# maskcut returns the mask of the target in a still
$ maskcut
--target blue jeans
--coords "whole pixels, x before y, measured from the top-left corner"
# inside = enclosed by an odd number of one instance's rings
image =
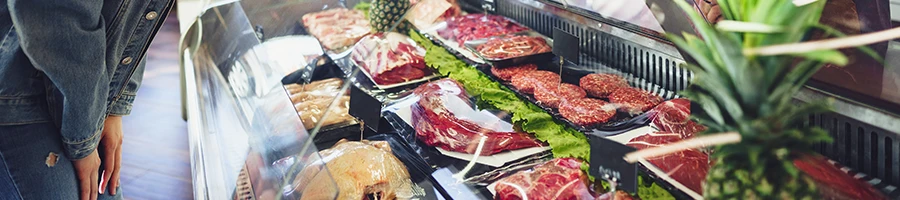
[[[51,122],[31,124],[6,126],[0,126],[0,200],[60,199],[58,200],[79,199],[79,189],[74,167],[63,151],[63,145],[59,131]],[[109,199],[122,199],[121,190],[117,188],[116,196],[109,195],[109,190],[104,194],[98,195],[98,199],[104,200]]]

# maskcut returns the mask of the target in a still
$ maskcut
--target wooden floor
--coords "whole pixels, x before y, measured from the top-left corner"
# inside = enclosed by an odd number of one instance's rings
[[[180,80],[177,51],[179,37],[178,22],[173,9],[161,30],[152,43],[145,60],[147,64],[142,85],[138,92],[131,115],[123,117],[124,140],[123,145],[122,188],[126,199],[142,200],[147,199],[164,199],[169,200],[192,199],[193,195],[186,123],[181,117]]]

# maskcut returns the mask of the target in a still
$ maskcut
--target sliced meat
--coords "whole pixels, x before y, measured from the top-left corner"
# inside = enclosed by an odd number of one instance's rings
[[[419,46],[407,36],[394,32],[376,33],[365,37],[355,46],[351,55],[352,59],[371,75],[374,82],[381,85],[386,85],[400,83],[421,78],[432,72],[427,68],[424,60],[425,50]]]
[[[552,50],[544,38],[535,36],[510,36],[512,37],[498,38],[490,38],[486,43],[479,45],[476,49],[481,55],[487,59],[505,59],[517,57],[521,57],[531,55],[549,52]]]
[[[588,180],[587,175],[580,169],[582,162],[572,158],[558,158],[539,165],[532,169],[518,172],[497,182],[495,189],[496,192],[495,199],[510,200],[555,200],[559,199],[568,200],[579,200],[594,199],[594,195],[590,191],[587,186]]]
[[[504,81],[510,81],[513,77],[527,72],[536,71],[538,66],[534,64],[526,64],[524,65],[515,66],[507,67],[492,67],[491,70],[492,74]]]
[[[692,149],[649,159],[648,161],[667,174],[673,179],[684,185],[697,193],[702,194],[702,186],[710,167],[708,155],[700,151]],[[655,147],[683,140],[684,139],[681,134],[662,132],[654,132],[631,139],[626,145],[640,149]]]
[[[535,99],[539,101],[542,104],[554,108],[558,108],[559,104],[564,101],[567,101],[571,99],[577,99],[586,97],[586,92],[581,88],[575,85],[566,83],[562,83],[557,87],[552,86],[540,88],[535,90],[534,93]]]
[[[691,137],[695,134],[705,130],[707,128],[689,119],[690,115],[690,101],[686,99],[680,98],[678,99],[673,99],[662,103],[651,109],[648,113],[653,125],[662,131],[681,134],[685,138]]]
[[[470,104],[468,95],[459,83],[451,79],[443,79],[424,84],[415,90],[414,94],[419,96],[419,101],[411,106],[412,114],[412,124],[416,132],[417,138],[430,146],[438,147],[450,151],[474,154],[483,139],[484,141],[480,155],[491,155],[502,151],[542,146],[542,144],[538,142],[527,133],[498,131],[477,122],[459,118],[445,104],[453,98],[461,98],[454,102],[463,101]],[[465,116],[473,119],[478,116]]]
[[[578,81],[580,85],[590,96],[600,98],[607,98],[612,92],[617,90],[622,87],[629,87],[629,86],[626,80],[620,76],[613,74],[590,74],[583,77]]]
[[[609,97],[610,102],[616,104],[622,111],[633,114],[638,114],[648,110],[661,103],[663,100],[662,98],[644,90],[636,88],[628,87],[623,87],[613,92]]]
[[[798,159],[794,160],[794,165],[814,180],[823,199],[866,199],[868,200],[889,199],[871,185],[855,178],[841,170],[841,169],[833,164],[824,156],[814,154],[812,155],[805,155]]]
[[[527,73],[524,73],[519,76],[516,76],[511,79],[511,83],[515,88],[521,92],[528,94],[533,94],[535,89],[539,87],[546,87],[560,84],[561,80],[560,76],[555,73],[548,71],[538,70]]]
[[[614,116],[616,112],[616,108],[612,105],[602,100],[589,98],[581,98],[579,99],[573,99],[564,103],[559,106],[559,111],[562,116],[567,119],[578,125],[587,126],[595,125],[606,122]]]
[[[326,49],[334,51],[342,51],[356,43],[361,38],[370,33],[370,27],[369,22],[362,11],[353,9],[340,8],[336,8],[319,12],[306,14],[302,18],[303,23],[306,27],[310,34],[318,38]]]

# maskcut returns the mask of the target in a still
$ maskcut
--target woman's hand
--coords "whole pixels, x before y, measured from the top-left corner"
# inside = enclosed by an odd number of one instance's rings
[[[81,159],[72,161],[75,169],[78,180],[80,194],[81,200],[96,200],[98,196],[98,173],[101,161],[99,157],[98,152],[95,150],[90,154],[86,157]]]
[[[119,185],[119,178],[121,163],[121,148],[123,140],[122,125],[122,117],[110,115],[107,118],[105,122],[98,150],[102,151],[103,156],[102,161],[104,167],[103,172],[103,176],[99,186],[100,194],[102,194],[108,189],[112,195],[116,195],[116,189]]]

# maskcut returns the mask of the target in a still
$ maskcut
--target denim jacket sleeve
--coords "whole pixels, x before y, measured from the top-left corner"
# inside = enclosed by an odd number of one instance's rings
[[[117,101],[112,103],[109,111],[110,115],[122,116],[129,115],[131,111],[133,102],[137,92],[138,88],[140,87],[146,62],[140,62],[135,71],[133,75],[125,86],[125,88],[121,96]]]
[[[54,0],[9,0],[8,6],[13,24],[20,38],[21,47],[36,69],[42,71],[63,96],[60,128],[67,157],[71,159],[81,159],[92,153],[99,143],[102,124],[106,117],[110,74],[105,63],[106,39],[105,23],[101,13],[103,2],[99,0],[58,1]]]

